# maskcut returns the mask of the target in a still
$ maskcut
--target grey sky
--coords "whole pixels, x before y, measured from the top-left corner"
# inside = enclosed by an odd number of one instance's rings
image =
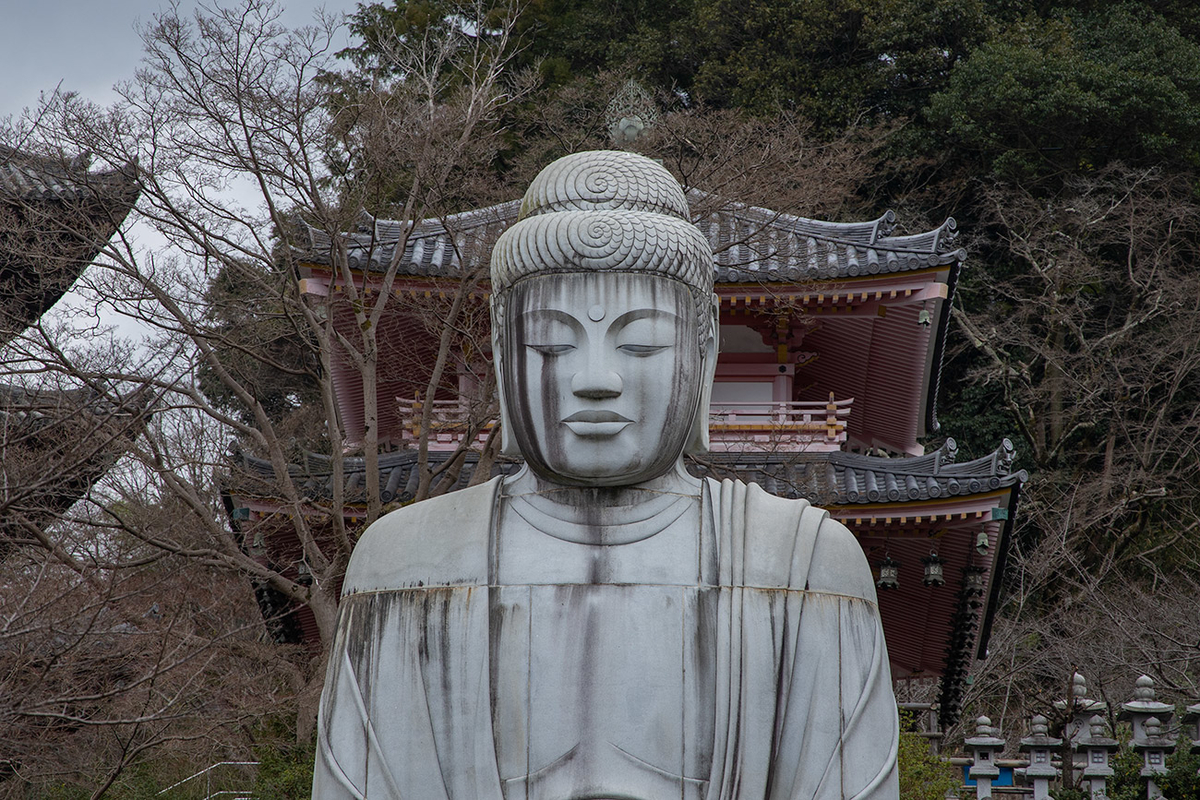
[[[19,115],[23,108],[36,106],[40,92],[52,92],[61,80],[62,88],[103,104],[113,100],[112,85],[131,78],[141,58],[141,42],[134,28],[135,21],[147,22],[167,3],[156,0],[0,0],[0,118]],[[295,27],[312,21],[314,8],[323,7],[333,13],[352,12],[356,6],[355,0],[286,0],[279,5],[283,8],[282,22]],[[183,9],[194,9],[197,3],[193,0],[180,2]],[[237,0],[218,0],[225,5]]]
[[[142,57],[142,43],[134,27],[136,22],[149,23],[157,12],[167,5],[167,0],[0,0],[0,119],[19,116],[24,108],[36,108],[40,93],[50,94],[61,83],[61,90],[77,92],[85,98],[105,106],[117,99],[112,87],[119,82],[132,79]],[[114,311],[87,288],[87,276],[99,268],[94,265],[50,313],[76,320],[77,325],[87,327],[93,317],[105,325],[114,325],[119,335],[140,340],[149,331],[133,319]],[[355,0],[281,0],[281,23],[293,27],[312,23],[314,10],[321,7],[332,13],[348,13],[356,8]],[[135,239],[153,248],[160,238],[144,224],[136,222],[128,226]],[[180,0],[180,8],[188,14],[197,7],[197,0]],[[212,0],[225,5],[240,4],[241,0]]]

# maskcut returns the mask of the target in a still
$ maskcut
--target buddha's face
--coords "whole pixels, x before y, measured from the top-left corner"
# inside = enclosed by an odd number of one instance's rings
[[[539,275],[513,287],[506,311],[506,347],[502,365],[509,424],[521,451],[533,470],[548,481],[573,485],[621,486],[649,480],[667,472],[681,455],[690,433],[704,376],[694,301],[683,283],[654,275],[601,273]]]

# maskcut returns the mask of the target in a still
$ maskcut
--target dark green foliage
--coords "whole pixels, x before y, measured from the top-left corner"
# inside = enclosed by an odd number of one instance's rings
[[[350,60],[356,67],[358,78],[365,78],[374,70],[390,66],[388,55],[395,39],[406,41],[434,31],[445,33],[457,30],[454,20],[463,19],[475,20],[476,8],[475,4],[451,0],[397,0],[390,5],[380,4],[360,5],[358,11],[349,18],[350,33],[358,43],[339,52],[339,56]],[[480,35],[487,36],[489,18],[503,14],[502,6],[490,12],[485,8],[483,24],[477,27]]]
[[[796,3],[759,0],[748,7],[728,0],[698,0],[694,17],[698,54],[694,81],[696,95],[711,104],[741,106],[764,114],[782,108],[799,110],[822,124],[837,128],[866,115],[910,115],[923,106],[930,91],[944,83],[952,67],[983,34],[986,21],[981,4],[972,0],[849,2],[814,0]]]
[[[294,291],[295,277],[282,271],[266,270],[255,264],[238,264],[224,266],[207,289],[204,298],[223,370],[229,371],[240,384],[249,390],[273,424],[282,426],[282,432],[309,450],[326,451],[325,432],[320,416],[322,405],[319,393],[319,353],[288,291]],[[253,409],[214,373],[214,368],[205,362],[199,369],[197,384],[214,405],[251,425],[258,425]]]
[[[801,111],[832,131],[868,114],[913,115],[924,106],[930,94],[944,85],[953,66],[987,34],[988,18],[982,0],[753,0],[749,4],[727,0],[534,0],[523,7],[519,25],[524,47],[522,63],[538,66],[548,90],[605,70],[635,75],[650,88],[678,91],[686,103],[702,102],[711,107],[739,107],[766,114],[782,110]],[[362,43],[343,52],[362,67],[379,55],[384,33],[406,34],[437,23],[437,13],[454,13],[453,3],[398,2],[365,6],[353,16],[352,29]]]
[[[260,800],[307,800],[311,795],[315,757],[315,740],[300,744],[296,740],[294,722],[276,718],[263,724],[254,750],[255,756],[260,761],[253,795]]]
[[[549,86],[561,85],[574,76],[592,74],[604,70],[634,69],[646,80],[661,86],[687,82],[688,49],[685,45],[689,38],[686,21],[692,12],[692,0],[533,0],[523,10],[521,29],[528,47],[525,56],[527,63],[541,62],[540,69]]]
[[[1200,800],[1200,754],[1191,753],[1187,736],[1181,736],[1176,752],[1168,756],[1166,764],[1170,772],[1160,783],[1164,796],[1173,800]]]
[[[957,788],[959,781],[957,769],[937,756],[930,753],[928,740],[920,736],[913,728],[911,712],[902,711],[898,758],[899,783],[901,800],[943,800],[951,789]]]
[[[981,45],[953,70],[947,88],[933,97],[926,113],[932,127],[948,134],[948,144],[972,154],[996,175],[1020,182],[1094,168],[1115,161],[1196,164],[1200,149],[1200,44],[1188,39],[1162,17],[1137,4],[1127,3],[1078,17],[1065,14],[1044,19],[1029,15]]]
[[[1143,765],[1142,756],[1126,746],[1113,756],[1110,762],[1115,774],[1109,779],[1107,787],[1110,800],[1138,800],[1145,797],[1145,784],[1139,773]],[[1118,741],[1127,741],[1130,733],[1128,726],[1122,726],[1118,731]]]
[[[959,461],[965,461],[991,454],[1001,439],[1014,436],[1015,424],[999,394],[1003,391],[1000,387],[970,380],[965,377],[963,369],[970,360],[965,354],[960,363],[948,364],[943,371],[943,390],[940,394],[938,416],[942,433],[954,438],[959,450]],[[1025,466],[1019,452],[1014,468],[1019,469]]]
[[[1194,15],[1182,3],[1039,3],[992,0],[703,0],[532,0],[521,9],[522,63],[539,67],[547,90],[607,70],[633,75],[651,89],[678,91],[683,101],[769,114],[786,109],[802,113],[826,131],[839,130],[850,122],[879,115],[914,119],[917,128],[904,136],[908,148],[944,156],[944,151],[1018,180],[1093,168],[1116,159],[1197,163],[1200,128],[1200,47]],[[431,0],[365,5],[351,19],[359,43],[343,52],[362,68],[378,59],[386,34],[408,35],[438,25],[461,10],[455,3]]]
[[[1090,794],[1084,790],[1079,788],[1061,788],[1052,789],[1050,793],[1051,797],[1055,800],[1089,800]]]

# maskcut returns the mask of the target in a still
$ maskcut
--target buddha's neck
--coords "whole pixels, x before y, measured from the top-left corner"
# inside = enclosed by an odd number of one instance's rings
[[[505,482],[504,495],[513,511],[535,529],[557,538],[588,544],[617,544],[640,540],[665,529],[699,499],[701,482],[687,474],[680,461],[671,471],[650,481],[623,487],[583,487],[565,486],[546,481],[526,469]]]
[[[521,496],[535,496],[542,500],[547,500],[558,506],[581,509],[591,507],[613,508],[638,506],[656,500],[664,495],[696,497],[700,489],[700,481],[687,473],[680,458],[668,472],[651,480],[627,486],[570,486],[547,481],[526,467],[506,482],[504,493],[510,497]]]

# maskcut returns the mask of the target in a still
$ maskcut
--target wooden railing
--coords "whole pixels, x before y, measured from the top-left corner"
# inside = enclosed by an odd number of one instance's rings
[[[841,449],[846,439],[846,427],[854,399],[835,400],[831,393],[829,401],[720,403],[711,405],[709,412],[710,439],[715,450],[770,450],[827,452]],[[456,448],[468,434],[469,406],[458,400],[434,400],[430,420],[429,443],[432,450]],[[425,400],[396,398],[402,425],[402,440],[413,447],[422,434],[421,424]],[[475,433],[475,439],[482,444],[494,424],[489,422]]]
[[[714,450],[771,450],[828,452],[841,449],[847,438],[846,428],[854,398],[838,400],[831,393],[828,401],[715,403],[709,408],[710,438]]]
[[[471,417],[470,405],[460,400],[433,400],[429,426],[429,446],[431,450],[456,450],[469,432],[468,423]],[[415,447],[422,434],[422,420],[426,400],[396,397],[402,428],[402,441],[404,446]],[[482,445],[494,425],[494,421],[489,421],[475,433],[475,440]]]

